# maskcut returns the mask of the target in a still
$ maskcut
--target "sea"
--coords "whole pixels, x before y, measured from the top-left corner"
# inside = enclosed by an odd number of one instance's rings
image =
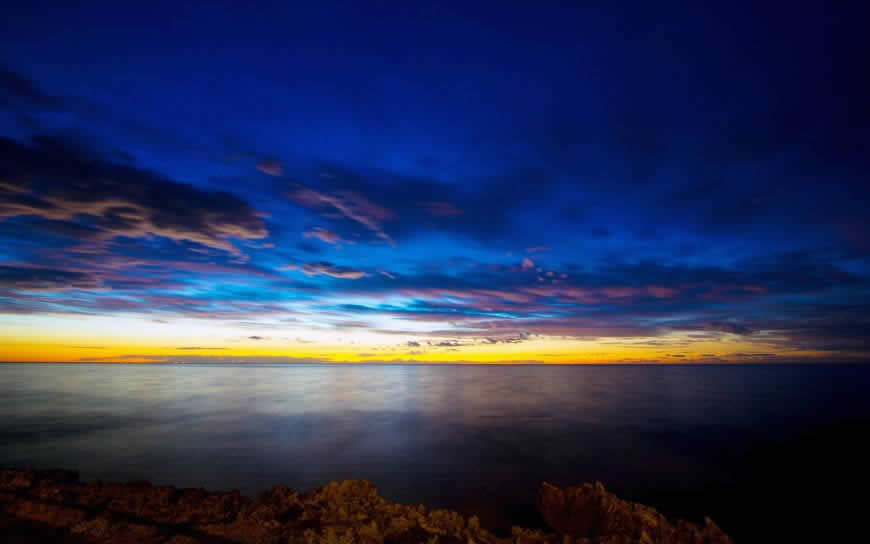
[[[450,365],[40,364],[0,364],[0,466],[75,469],[87,480],[122,481],[147,479],[154,483],[219,490],[238,489],[251,497],[279,483],[304,491],[340,479],[368,479],[390,501],[448,508],[475,515],[499,535],[508,533],[510,525],[544,526],[535,509],[536,490],[543,480],[562,486],[597,480],[621,497],[650,504],[669,516],[699,521],[708,515],[739,542],[786,541],[792,538],[826,538],[860,529],[864,500],[849,499],[850,490],[868,489],[870,398],[870,365],[520,365]]]

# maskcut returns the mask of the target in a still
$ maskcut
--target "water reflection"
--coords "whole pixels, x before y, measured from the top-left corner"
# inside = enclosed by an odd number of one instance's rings
[[[28,365],[0,365],[0,464],[77,468],[85,477],[109,480],[148,479],[160,483],[218,489],[238,488],[251,495],[281,481],[302,490],[340,478],[370,478],[390,500],[452,507],[480,514],[494,523],[529,504],[541,479],[567,484],[599,478],[616,490],[642,499],[655,490],[658,503],[691,512],[696,500],[668,502],[669,498],[703,494],[716,485],[729,485],[745,458],[764,444],[787,439],[811,427],[869,414],[865,391],[870,373],[862,367],[623,367],[428,366]]]

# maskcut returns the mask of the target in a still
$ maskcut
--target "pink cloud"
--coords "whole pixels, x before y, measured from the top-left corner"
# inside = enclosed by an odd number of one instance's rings
[[[334,232],[320,227],[315,227],[309,231],[303,233],[304,238],[315,238],[325,243],[333,244],[337,244],[342,241],[341,236]]]
[[[675,296],[679,294],[679,290],[675,288],[664,287],[660,286],[650,286],[646,289],[653,297],[658,298],[670,298]]]
[[[206,190],[156,175],[148,171],[129,166],[99,161],[58,144],[54,146],[28,146],[10,141],[0,140],[0,153],[15,167],[0,186],[0,219],[24,216],[36,216],[51,220],[67,221],[86,216],[90,218],[91,249],[100,252],[99,242],[120,237],[144,237],[155,235],[178,241],[192,242],[239,256],[240,252],[229,239],[249,240],[265,238],[268,234],[261,216],[242,199],[230,193]],[[55,171],[53,166],[60,160],[66,161],[62,171]]]
[[[309,276],[324,275],[337,278],[348,279],[358,279],[366,276],[365,272],[347,267],[335,265],[327,262],[316,262],[312,263],[307,263],[300,267],[296,265],[288,265],[280,269],[285,270],[298,270]]]
[[[259,171],[271,176],[281,176],[283,173],[283,167],[280,161],[272,159],[265,159],[257,162],[255,166]]]
[[[341,191],[334,193],[325,193],[311,189],[303,188],[291,194],[290,198],[299,204],[314,209],[332,208],[345,217],[358,223],[378,236],[393,245],[393,240],[384,231],[381,224],[384,221],[391,220],[394,216],[393,212],[374,203],[362,195],[352,191]]]

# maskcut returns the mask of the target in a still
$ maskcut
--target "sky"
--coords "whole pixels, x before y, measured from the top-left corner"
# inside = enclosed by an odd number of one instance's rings
[[[741,363],[866,361],[870,334],[870,234],[866,210],[870,195],[870,80],[866,64],[865,16],[857,2],[610,2],[591,7],[579,3],[371,2],[147,2],[27,2],[6,6],[0,26],[0,361],[115,362]]]

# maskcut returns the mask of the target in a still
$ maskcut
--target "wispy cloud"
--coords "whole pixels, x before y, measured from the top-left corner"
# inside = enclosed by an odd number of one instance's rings
[[[313,227],[312,229],[303,233],[304,238],[314,238],[326,243],[335,245],[344,241],[340,235],[327,229],[320,227]]]
[[[30,266],[20,266],[0,265],[0,288],[30,291],[52,291],[70,289],[97,289],[105,287],[100,279],[80,271],[55,269]]]
[[[287,265],[281,268],[284,270],[298,270],[309,276],[325,275],[337,278],[348,279],[359,279],[365,276],[365,272],[348,267],[336,265],[324,261],[319,262],[307,263],[300,267],[297,265]]]
[[[271,176],[277,177],[283,175],[283,166],[281,162],[275,159],[264,159],[257,162],[255,166],[259,171]]]
[[[382,223],[395,217],[393,212],[376,204],[361,194],[353,191],[340,191],[333,193],[321,192],[313,189],[303,188],[293,192],[290,196],[292,200],[299,204],[313,209],[326,210],[333,209],[346,218],[358,223],[379,237],[393,245],[393,239],[383,230]]]

